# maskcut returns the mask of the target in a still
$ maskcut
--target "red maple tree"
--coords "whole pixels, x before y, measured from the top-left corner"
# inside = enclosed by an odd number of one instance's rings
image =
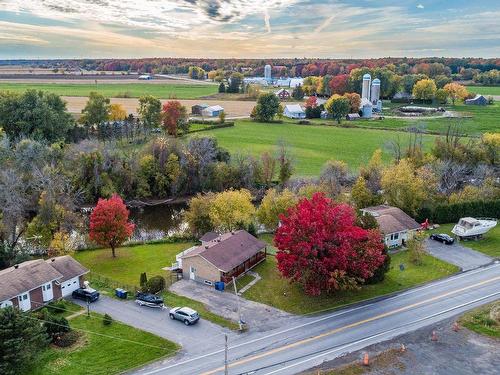
[[[166,102],[163,106],[162,110],[163,120],[163,124],[165,128],[169,135],[176,137],[178,129],[179,122],[184,118],[186,114],[186,110],[179,101],[173,100]]]
[[[343,74],[335,76],[330,80],[329,85],[330,89],[332,93],[333,94],[337,94],[342,95],[348,91],[349,85],[348,87],[349,79],[349,74]]]
[[[308,295],[319,295],[324,292],[352,287],[372,276],[374,271],[384,262],[385,258],[383,251],[384,247],[379,230],[366,230],[355,225],[356,215],[354,209],[346,204],[339,204],[326,197],[321,193],[315,193],[311,199],[303,199],[295,206],[289,209],[285,215],[281,215],[281,224],[276,233],[274,241],[279,251],[276,256],[278,263],[278,268],[283,276],[291,281],[300,283]]]
[[[308,96],[310,97],[306,100],[305,105],[306,108],[316,108],[317,104],[317,97],[315,96]]]
[[[119,195],[115,194],[110,199],[99,199],[97,205],[90,215],[90,231],[89,236],[91,240],[102,246],[110,247],[112,251],[112,256],[116,258],[115,248],[123,243],[126,239],[130,237],[134,229],[135,225],[128,221],[129,213],[123,201]]]

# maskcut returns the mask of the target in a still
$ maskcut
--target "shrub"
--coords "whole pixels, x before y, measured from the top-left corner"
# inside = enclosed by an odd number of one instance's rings
[[[104,314],[103,319],[103,325],[107,326],[112,324],[113,323],[113,319],[110,315],[106,314]]]
[[[142,272],[144,273],[141,273],[140,278],[140,285],[141,287],[145,287],[147,283],[147,277],[146,272]]]
[[[444,204],[438,205],[433,208],[426,208],[419,211],[417,218],[420,222],[428,218],[433,222],[441,224],[445,223],[456,222],[461,218],[466,216],[479,217],[496,217],[500,211],[500,200],[492,200],[488,201],[475,201],[450,204]]]
[[[164,277],[158,275],[153,277],[148,280],[146,286],[146,290],[150,293],[156,294],[164,290],[165,288],[166,282]]]
[[[375,284],[381,282],[385,279],[385,274],[390,270],[391,258],[389,255],[386,247],[384,247],[383,253],[386,257],[384,261],[381,266],[376,269],[371,277],[365,280],[365,284]],[[368,216],[372,216],[370,215],[365,215]]]
[[[46,307],[49,313],[54,314],[63,313],[66,309],[66,304],[64,300],[60,300],[56,301],[49,303]]]
[[[310,123],[310,121],[306,120],[302,120],[298,121],[298,124],[301,125],[309,125]]]
[[[58,337],[54,342],[55,345],[59,347],[64,348],[70,347],[75,344],[78,340],[80,336],[80,333],[76,331],[69,331]]]
[[[44,326],[48,335],[53,343],[57,340],[65,333],[69,332],[71,329],[67,320],[63,317],[58,317],[53,315],[47,314],[45,318]]]

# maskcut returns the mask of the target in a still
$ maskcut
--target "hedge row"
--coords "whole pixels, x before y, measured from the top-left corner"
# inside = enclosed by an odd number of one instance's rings
[[[491,200],[489,201],[476,201],[451,204],[443,204],[428,208],[422,208],[417,215],[417,221],[422,222],[427,218],[432,222],[440,224],[449,223],[456,223],[460,218],[469,216],[470,217],[491,217],[496,218],[500,217],[500,200]]]
[[[188,133],[193,133],[205,131],[209,131],[209,130],[225,128],[232,127],[234,126],[234,122],[225,122],[227,123],[212,125],[208,126],[204,128],[198,129],[189,130]]]

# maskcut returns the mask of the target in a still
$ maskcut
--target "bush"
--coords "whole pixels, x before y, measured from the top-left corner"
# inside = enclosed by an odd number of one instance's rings
[[[53,343],[57,340],[65,333],[69,332],[71,329],[67,320],[63,317],[58,317],[53,315],[47,314],[45,318],[44,326],[48,335]]]
[[[427,217],[432,222],[441,224],[448,223],[457,222],[460,218],[468,216],[477,217],[496,217],[500,211],[500,200],[491,200],[489,201],[478,201],[466,202],[451,204],[444,204],[438,205],[433,208],[425,208],[419,211],[417,215],[418,221],[424,221]]]
[[[110,315],[106,314],[104,314],[103,319],[103,325],[108,326],[112,324],[113,323],[113,319]]]
[[[160,292],[164,290],[165,288],[166,282],[164,277],[158,275],[151,278],[147,281],[146,288],[147,292],[155,294]]]
[[[384,247],[384,251],[383,252],[386,257],[383,264],[378,268],[376,269],[371,277],[365,280],[365,284],[375,284],[381,282],[385,279],[385,274],[390,270],[391,258],[388,253],[387,248],[388,247]],[[372,216],[370,215],[365,215],[368,216]]]
[[[302,125],[310,125],[310,121],[306,120],[301,120],[297,122],[299,123],[297,124]]]
[[[59,347],[64,348],[70,347],[75,344],[78,340],[80,336],[80,333],[76,331],[69,331],[58,337],[54,342],[55,345]]]
[[[57,314],[65,312],[67,308],[64,300],[60,300],[56,301],[49,303],[46,307],[49,313],[53,314]]]

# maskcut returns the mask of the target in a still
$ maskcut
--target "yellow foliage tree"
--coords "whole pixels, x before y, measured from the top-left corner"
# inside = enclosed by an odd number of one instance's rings
[[[391,205],[398,207],[410,215],[415,215],[417,210],[425,200],[425,186],[426,182],[417,174],[415,169],[411,162],[407,159],[403,159],[398,163],[385,169],[382,174],[381,183],[386,201]]]
[[[359,176],[356,182],[353,186],[351,192],[351,196],[352,200],[357,208],[359,209],[371,206],[375,202],[375,198],[372,192],[368,188],[366,184],[366,180],[361,176]]]
[[[126,119],[127,115],[127,113],[122,104],[115,103],[110,105],[109,113],[108,118],[109,121],[121,121]]]
[[[500,162],[499,157],[500,159],[500,133],[485,133],[482,138],[482,145],[485,150],[487,157],[489,161],[492,165],[496,165]]]
[[[413,88],[413,95],[416,99],[427,100],[431,100],[435,98],[437,87],[433,79],[423,79],[417,82],[416,82]]]
[[[245,189],[239,190],[229,190],[216,194],[210,205],[209,216],[215,228],[221,231],[230,231],[245,227],[252,223],[255,215],[255,208],[252,202],[251,192]]]
[[[59,231],[54,234],[52,241],[50,243],[47,255],[50,257],[53,257],[65,255],[72,253],[74,250],[68,234],[63,231]]]
[[[274,231],[278,227],[280,215],[285,213],[288,209],[296,204],[298,200],[296,196],[290,190],[286,189],[281,192],[278,192],[274,189],[268,190],[261,203],[257,212],[257,217],[260,223],[264,225],[268,229]]]
[[[447,92],[448,96],[452,101],[453,106],[454,105],[456,100],[464,100],[469,94],[465,86],[459,84],[454,82],[445,85],[443,89]]]

